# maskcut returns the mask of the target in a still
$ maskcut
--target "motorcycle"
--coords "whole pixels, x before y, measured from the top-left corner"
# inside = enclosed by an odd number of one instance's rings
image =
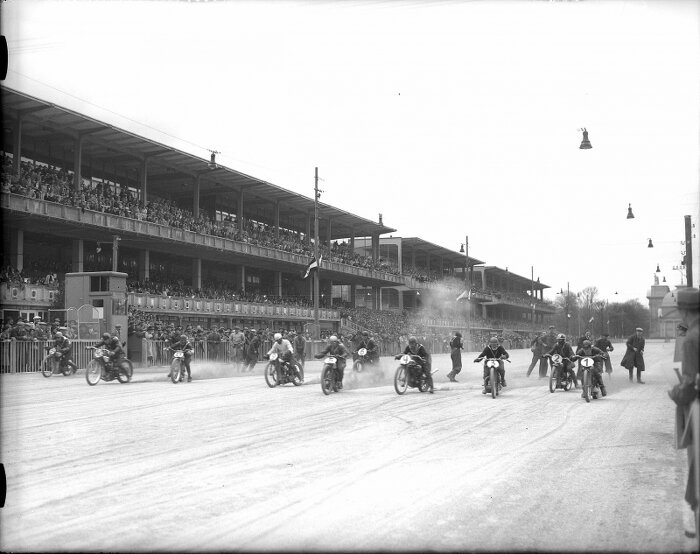
[[[377,364],[373,363],[368,356],[368,352],[366,348],[360,348],[357,352],[357,356],[353,364],[351,378],[352,384],[356,384],[360,382],[361,378],[361,374],[369,375],[368,379],[375,384],[381,381],[383,377],[381,370]],[[371,367],[373,371],[369,371]]]
[[[542,358],[549,358],[552,365],[552,371],[550,372],[549,383],[550,392],[553,393],[558,389],[562,389],[566,391],[570,390],[574,384],[573,370],[565,369],[565,362],[570,362],[570,358],[563,357],[559,354],[551,355],[547,354]],[[562,371],[566,372],[562,379]]]
[[[42,375],[47,378],[52,376],[54,374],[62,373],[64,376],[68,376],[75,372],[76,370],[67,365],[63,359],[63,355],[54,347],[51,347],[48,352],[47,356],[42,361],[41,368]]]
[[[488,375],[484,384],[484,389],[482,390],[482,394],[491,394],[494,399],[499,395],[503,387],[502,384],[501,374],[498,370],[500,365],[499,362],[504,361],[511,362],[506,358],[487,358],[483,365],[488,371]],[[480,363],[483,358],[476,358],[473,363]],[[494,382],[496,386],[492,386]]]
[[[329,356],[323,360],[323,366],[321,374],[321,387],[324,395],[328,395],[332,392],[338,392],[342,384],[337,369],[337,357]]]
[[[130,360],[126,358],[122,358],[113,363],[111,361],[107,349],[89,346],[85,348],[94,350],[93,357],[88,364],[86,370],[86,381],[91,386],[96,385],[101,379],[105,381],[111,381],[116,378],[120,383],[126,383],[131,380],[133,373],[133,366]]]
[[[269,362],[266,367],[264,373],[266,382],[269,387],[273,388],[278,385],[286,384],[291,382],[295,386],[299,386],[303,384],[304,378],[303,368],[295,361],[291,362],[284,361],[280,359],[278,353],[272,353],[269,357]]]
[[[430,384],[428,380],[428,375],[417,360],[425,360],[417,355],[407,354],[403,354],[399,359],[400,364],[395,373],[394,378],[394,388],[398,395],[404,395],[408,388],[417,388],[421,392],[427,392],[430,388]],[[438,370],[430,372],[431,375]]]
[[[186,368],[185,367],[185,355],[183,350],[173,350],[173,358],[170,365],[170,370],[168,374],[169,377],[174,384],[185,381]]]
[[[592,372],[596,359],[602,359],[602,355],[596,355],[594,356],[575,356],[574,359],[579,359],[579,367],[581,370],[581,381],[583,392],[583,396],[588,404],[591,399],[598,399],[598,390],[597,385],[592,385]]]

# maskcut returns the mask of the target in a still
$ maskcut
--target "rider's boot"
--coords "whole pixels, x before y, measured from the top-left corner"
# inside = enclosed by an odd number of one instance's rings
[[[643,380],[642,382],[641,375],[641,371],[638,367],[637,372],[637,382],[640,384],[645,384]]]
[[[601,394],[604,398],[607,394],[606,389],[604,385],[601,385],[600,388]]]
[[[632,382],[633,380],[633,369],[629,369],[629,381]]]
[[[451,371],[447,374],[447,376],[450,382],[453,382],[454,380],[454,373],[455,372]]]

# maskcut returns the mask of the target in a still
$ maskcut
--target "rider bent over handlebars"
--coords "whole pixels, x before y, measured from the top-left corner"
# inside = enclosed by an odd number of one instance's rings
[[[342,384],[347,357],[352,356],[343,343],[341,343],[335,335],[329,336],[329,342],[326,348],[314,356],[315,358],[320,359],[329,356],[336,358],[336,368],[338,379],[338,387],[342,390]]]
[[[474,361],[478,363],[485,358],[490,359],[498,359],[499,363],[498,372],[500,375],[502,386],[505,387],[506,385],[504,364],[502,360],[509,358],[509,355],[503,346],[498,344],[498,339],[495,337],[491,337],[487,347],[482,352]],[[489,370],[485,365],[484,367],[483,373],[484,387],[486,387],[486,382],[489,377]],[[493,387],[496,384],[492,384]]]
[[[564,358],[568,358],[568,360],[574,360],[575,356],[571,345],[567,342],[564,334],[557,335],[556,343],[552,349],[542,357],[558,354]],[[575,388],[579,387],[576,373],[573,370],[574,363],[572,361],[562,360],[563,364],[562,368],[564,372],[568,372],[572,377]],[[563,379],[566,377],[566,373],[565,373],[559,377]]]
[[[395,356],[395,359],[400,359],[402,355],[407,355],[418,356],[414,359],[416,363],[418,363],[426,376],[426,381],[429,387],[428,392],[433,393],[434,389],[431,368],[431,357],[426,348],[421,343],[420,345],[415,337],[411,336],[408,341],[408,344],[402,354]]]
[[[120,340],[117,336],[112,336],[106,332],[102,336],[102,340],[93,348],[105,348],[108,352],[110,362],[116,367],[116,362],[125,356]]]
[[[601,350],[593,346],[590,340],[583,340],[582,347],[577,350],[576,355],[578,357],[592,357],[595,363],[591,369],[591,382],[593,386],[599,386],[602,396],[606,396],[606,390],[603,381],[602,374],[603,360],[606,354]],[[578,373],[579,379],[582,373],[582,368],[579,361]],[[585,392],[584,390],[583,396],[585,396]]]

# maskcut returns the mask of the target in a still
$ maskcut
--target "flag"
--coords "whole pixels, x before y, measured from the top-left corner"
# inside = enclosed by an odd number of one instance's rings
[[[457,301],[465,299],[469,300],[471,297],[471,291],[468,291],[466,290],[458,296],[456,300]]]
[[[313,257],[309,264],[308,264],[303,278],[306,279],[309,275],[311,271],[312,270],[318,268],[320,264],[322,261],[322,256],[319,256],[319,258],[318,262],[317,262],[315,257]]]

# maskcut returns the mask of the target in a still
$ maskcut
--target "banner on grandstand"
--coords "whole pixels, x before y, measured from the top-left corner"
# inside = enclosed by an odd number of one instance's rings
[[[312,259],[307,266],[305,273],[303,278],[305,279],[309,276],[310,272],[314,269],[317,269],[322,261],[322,255],[320,255],[317,263],[315,256]]]

